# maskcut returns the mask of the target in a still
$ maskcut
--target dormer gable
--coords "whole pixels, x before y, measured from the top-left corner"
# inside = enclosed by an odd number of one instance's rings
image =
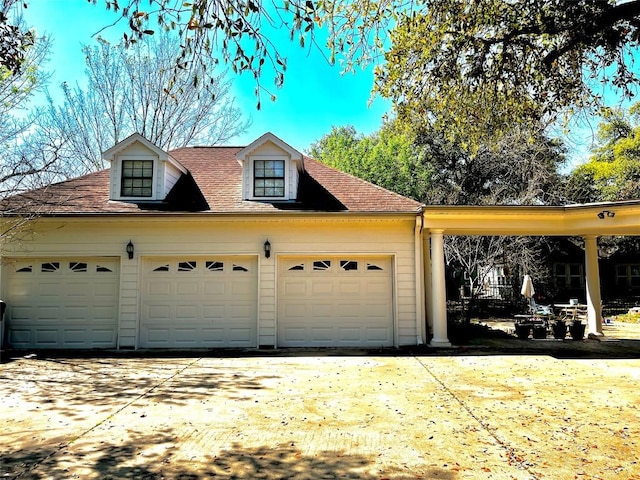
[[[110,200],[141,202],[162,201],[183,174],[187,174],[187,169],[163,150],[136,132],[109,149],[102,154],[103,159],[110,162]]]
[[[304,170],[303,155],[298,151],[268,131],[263,135],[237,153],[236,158],[242,167],[242,200],[254,200],[272,202],[292,201],[296,199],[300,175]]]

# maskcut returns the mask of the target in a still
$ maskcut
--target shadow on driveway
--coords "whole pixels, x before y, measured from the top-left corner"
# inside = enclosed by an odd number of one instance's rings
[[[19,358],[1,366],[0,380],[3,390],[0,400],[0,477],[19,479],[71,478],[94,479],[339,479],[389,480],[432,479],[574,478],[633,478],[640,462],[637,440],[639,436],[638,360],[560,360],[539,352],[526,356],[482,345],[448,350],[413,349],[370,351],[342,349],[227,352],[222,357],[200,351],[181,357],[175,352],[107,352],[90,352]],[[514,339],[512,345],[533,345]]]
[[[254,480],[311,479],[345,479],[378,480],[391,477],[395,480],[414,480],[418,478],[452,480],[457,477],[453,471],[432,467],[419,477],[400,468],[388,468],[378,474],[366,473],[372,463],[371,458],[363,455],[352,455],[337,451],[320,451],[311,456],[303,454],[293,441],[288,444],[247,448],[236,442],[230,449],[208,455],[194,463],[175,457],[172,451],[177,438],[169,431],[160,436],[135,435],[123,443],[102,442],[89,452],[83,452],[81,461],[74,460],[72,465],[71,454],[65,446],[55,450],[35,446],[17,451],[5,451],[0,466],[0,474],[5,478],[34,479],[68,478],[72,469],[74,478],[95,479],[142,479],[146,480],[175,479],[192,480],[217,478]],[[149,455],[149,451],[158,453]],[[77,451],[73,456],[78,457]]]

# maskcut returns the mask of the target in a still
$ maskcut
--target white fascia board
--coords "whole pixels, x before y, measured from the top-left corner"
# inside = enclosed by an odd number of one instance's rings
[[[303,155],[297,150],[270,132],[267,132],[237,153],[236,157],[241,163],[254,151],[267,142],[271,142],[286,152],[293,161],[302,161]]]

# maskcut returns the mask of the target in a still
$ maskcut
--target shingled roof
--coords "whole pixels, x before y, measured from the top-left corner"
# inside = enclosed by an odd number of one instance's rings
[[[228,214],[259,213],[290,211],[304,211],[372,213],[406,213],[420,211],[421,204],[415,201],[352,176],[338,171],[310,158],[304,157],[305,172],[301,174],[297,202],[271,202],[242,200],[242,168],[235,156],[243,147],[184,147],[168,153],[188,170],[188,174],[182,177],[163,202],[136,203],[109,200],[110,171],[107,169],[19,195],[2,202],[2,212],[7,213],[71,214],[150,213],[174,211]]]

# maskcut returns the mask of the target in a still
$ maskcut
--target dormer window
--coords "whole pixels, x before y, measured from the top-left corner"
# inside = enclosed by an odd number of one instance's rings
[[[187,169],[166,152],[147,140],[139,134],[135,133],[118,143],[102,154],[102,158],[110,163],[110,189],[109,196],[110,200],[139,203],[146,203],[164,200],[172,189],[181,178],[188,173]]]
[[[242,199],[277,203],[295,201],[297,197],[300,174],[305,171],[302,154],[272,134],[266,133],[236,154],[236,158],[242,167]]]
[[[254,197],[285,197],[285,160],[254,160]]]
[[[121,193],[122,197],[152,197],[153,183],[153,160],[122,160],[122,172]]]

